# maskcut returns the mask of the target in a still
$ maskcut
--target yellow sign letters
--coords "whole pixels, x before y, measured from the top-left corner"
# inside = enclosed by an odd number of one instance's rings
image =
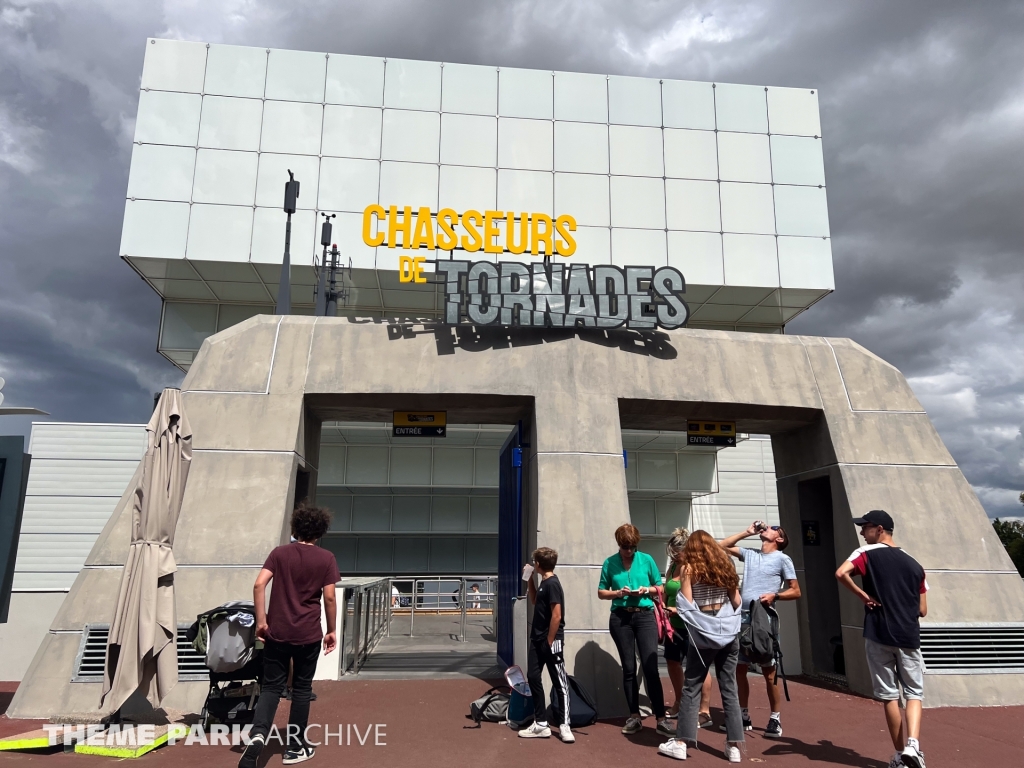
[[[468,252],[500,253],[572,256],[577,248],[572,233],[576,231],[576,221],[571,215],[561,215],[554,219],[546,214],[536,213],[468,210],[461,214],[450,208],[441,209],[435,216],[428,207],[421,207],[415,214],[409,205],[400,210],[392,205],[388,210],[377,204],[366,206],[363,214],[362,237],[365,244],[372,247],[386,244],[388,248],[454,250],[460,248]],[[462,234],[456,229],[461,225]]]

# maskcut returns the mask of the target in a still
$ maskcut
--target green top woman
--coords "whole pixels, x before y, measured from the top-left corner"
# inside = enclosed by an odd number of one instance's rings
[[[598,598],[612,601],[609,623],[609,630],[618,652],[623,673],[623,686],[630,714],[622,730],[623,734],[633,734],[642,729],[636,661],[639,656],[653,713],[657,721],[657,730],[668,735],[674,734],[674,727],[665,718],[665,709],[658,665],[658,631],[652,596],[660,590],[661,574],[652,556],[637,550],[641,535],[636,527],[627,523],[614,532],[619,551],[604,560],[598,588]]]
[[[616,532],[616,539],[625,538],[624,542],[620,543],[619,551],[606,559],[603,564],[599,584],[599,599],[612,600],[611,611],[621,608],[641,608],[652,609],[654,605],[651,595],[661,583],[661,576],[654,558],[646,553],[636,550],[640,535],[637,531],[635,542],[628,532],[623,538],[621,529]]]

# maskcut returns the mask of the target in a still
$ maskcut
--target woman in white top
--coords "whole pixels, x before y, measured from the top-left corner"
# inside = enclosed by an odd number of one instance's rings
[[[698,711],[702,687],[711,664],[715,665],[726,718],[727,735],[726,756],[729,762],[742,762],[739,745],[745,741],[735,675],[739,649],[738,635],[721,648],[700,649],[692,637],[687,653],[683,694],[675,738],[659,746],[659,752],[677,759],[686,759],[686,742],[697,743]],[[741,602],[738,576],[728,555],[706,531],[698,530],[692,533],[677,556],[682,568],[679,594],[704,613],[717,614],[721,611],[739,611]]]

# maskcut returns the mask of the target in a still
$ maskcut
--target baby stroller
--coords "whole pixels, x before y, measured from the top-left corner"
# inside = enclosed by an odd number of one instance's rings
[[[231,725],[244,725],[252,722],[262,682],[263,658],[262,642],[257,640],[255,634],[255,612],[253,601],[231,601],[199,615],[186,634],[196,651],[204,655],[209,672],[210,688],[200,716],[200,721],[204,729],[210,722]]]

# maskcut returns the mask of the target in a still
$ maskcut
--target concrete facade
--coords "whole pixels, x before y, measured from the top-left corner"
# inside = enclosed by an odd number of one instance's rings
[[[597,577],[603,559],[613,551],[612,532],[628,515],[621,429],[685,429],[688,417],[735,420],[740,432],[771,434],[782,523],[792,531],[801,530],[800,482],[828,476],[835,563],[858,546],[851,518],[875,507],[887,508],[897,521],[896,536],[927,569],[932,586],[928,623],[1000,623],[1024,613],[1024,586],[991,531],[986,514],[899,371],[849,340],[692,330],[642,335],[555,331],[478,333],[412,325],[396,335],[387,325],[332,318],[258,316],[206,340],[182,387],[194,434],[194,459],[175,541],[179,622],[191,621],[199,610],[247,595],[268,550],[285,541],[298,470],[309,473],[309,487],[316,487],[320,423],[326,419],[387,421],[393,409],[447,409],[450,423],[527,423],[526,551],[540,543],[556,547],[567,600],[567,664],[595,695],[603,715],[619,714],[624,706],[617,657],[607,629],[608,604],[596,600]],[[69,682],[83,624],[109,620],[128,539],[123,503],[99,539],[8,710],[12,717],[96,716],[100,685]],[[928,704],[1024,703],[1021,674],[928,675],[926,697]],[[861,607],[843,594],[838,608],[851,688],[869,694],[860,636]],[[798,603],[802,669],[815,670],[807,602]],[[164,706],[195,709],[202,699],[204,683],[182,683]],[[806,580],[804,551],[796,541],[789,551]]]

